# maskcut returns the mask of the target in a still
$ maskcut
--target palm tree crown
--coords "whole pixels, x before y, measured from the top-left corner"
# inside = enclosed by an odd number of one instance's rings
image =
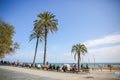
[[[71,52],[72,53],[74,54],[74,59],[76,59],[76,54],[78,57],[78,70],[80,70],[79,67],[80,67],[79,63],[80,64],[81,57],[80,56],[81,54],[85,55],[83,54],[87,53],[87,49],[85,45],[83,44],[75,44],[77,45],[73,45]]]
[[[41,39],[39,40],[42,41],[44,36],[43,32],[39,30],[40,31],[35,31],[34,29],[31,35],[30,33],[30,38],[29,36],[30,41],[36,38],[37,38]]]
[[[52,33],[57,31],[59,29],[57,27],[58,23],[57,19],[53,19],[55,18],[55,15],[54,15],[49,12],[42,12],[44,13],[40,13],[38,16],[39,19],[37,20],[35,20],[35,26],[36,24],[35,29],[38,30],[39,30],[41,27],[44,31],[46,27],[47,33],[50,31],[52,32]]]

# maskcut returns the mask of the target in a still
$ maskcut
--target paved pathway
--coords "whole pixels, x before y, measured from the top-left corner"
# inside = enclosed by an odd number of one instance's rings
[[[57,79],[50,78],[38,76],[37,75],[33,75],[25,73],[15,72],[17,71],[12,71],[8,70],[0,69],[0,80],[59,80]]]
[[[89,73],[78,73],[80,74],[72,73],[67,73],[59,72],[47,71],[39,70],[31,69],[23,68],[8,66],[0,66],[0,80],[120,80],[120,78],[116,76],[115,76],[114,72],[110,72],[106,71],[102,72],[96,71],[91,71],[89,75]]]

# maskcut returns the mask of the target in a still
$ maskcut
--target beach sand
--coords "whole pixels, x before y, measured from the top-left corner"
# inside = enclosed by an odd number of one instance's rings
[[[0,65],[0,80],[24,80],[22,79],[21,79],[20,75],[23,76],[27,76],[25,79],[28,80],[120,80],[120,77],[117,77],[114,73],[114,72],[105,71],[99,72],[101,71],[90,71],[90,73],[66,73],[62,72],[48,71],[35,69],[23,68],[19,67],[7,66]],[[15,73],[11,73],[11,75],[17,73],[18,75],[16,76],[19,76],[18,79],[9,79],[10,77],[9,78],[8,74],[5,75],[5,72],[6,74],[8,70],[8,73],[13,72]],[[8,76],[8,79],[5,78],[6,79],[2,79],[6,76],[7,78]],[[28,79],[26,79],[26,78],[30,78]],[[3,74],[3,78],[2,76]]]

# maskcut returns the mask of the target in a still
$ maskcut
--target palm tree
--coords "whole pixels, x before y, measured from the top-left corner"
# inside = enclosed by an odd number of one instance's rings
[[[45,34],[44,39],[45,39],[44,48],[44,58],[43,65],[46,65],[46,52],[47,42],[47,38],[49,31],[52,33],[57,31],[58,30],[57,26],[57,22],[58,22],[56,18],[55,20],[55,15],[51,14],[53,13],[47,12],[42,12],[44,13],[40,13],[38,16],[39,19],[35,21],[37,26],[36,28],[35,26],[35,30],[38,30],[42,28],[42,29]]]
[[[43,37],[44,33],[43,35],[42,30],[37,31],[33,30],[33,32],[30,36],[30,41],[36,38],[37,39],[36,44],[34,57],[32,65],[34,68],[35,64],[35,62],[37,51],[39,39],[41,42],[43,39]]]
[[[78,57],[78,71],[80,71],[80,63],[81,59],[80,55],[82,54],[83,56],[86,52],[87,54],[87,49],[85,45],[83,44],[75,44],[77,45],[73,45],[72,48],[71,53],[75,54],[74,55],[74,59],[76,59],[76,54]]]

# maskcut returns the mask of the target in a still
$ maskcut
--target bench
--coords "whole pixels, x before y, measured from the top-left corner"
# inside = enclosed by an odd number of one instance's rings
[[[42,68],[44,70],[46,70],[50,67],[47,65],[43,65]]]
[[[82,72],[89,72],[89,69],[82,69]]]

